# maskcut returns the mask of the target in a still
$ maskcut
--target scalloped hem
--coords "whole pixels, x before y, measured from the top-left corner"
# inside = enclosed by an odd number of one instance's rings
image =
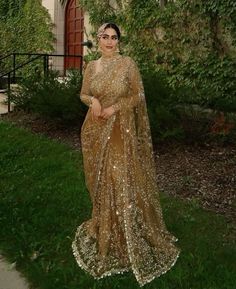
[[[145,280],[145,281],[138,280],[138,278],[139,277],[135,276],[140,286],[141,287],[142,287],[148,283],[149,283],[154,280],[154,279],[159,277],[165,274],[172,269],[172,268],[176,263],[180,255],[180,249],[179,252],[174,260],[171,265],[167,269],[163,271],[153,275],[146,279]]]
[[[132,272],[134,275],[140,287],[142,287],[148,283],[149,283],[155,279],[168,272],[175,264],[180,254],[181,250],[179,249],[178,253],[173,261],[170,266],[169,266],[164,270],[155,274],[151,274],[150,276],[143,279],[136,273],[132,265],[128,268],[113,269],[105,272],[99,276],[89,269],[89,267],[84,263],[82,258],[81,258],[78,250],[76,244],[76,237],[75,239],[72,243],[72,251],[77,263],[83,270],[87,272],[94,277],[94,279],[98,280],[103,278],[106,277],[117,274],[122,274],[126,272]],[[81,226],[79,226],[77,230],[76,235],[78,234],[81,228]],[[176,237],[174,241],[175,243],[178,239]]]

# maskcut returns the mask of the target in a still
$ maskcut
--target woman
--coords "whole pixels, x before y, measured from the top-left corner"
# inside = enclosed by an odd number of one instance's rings
[[[175,263],[179,254],[179,249],[175,247],[174,242],[178,240],[167,231],[162,217],[162,213],[159,201],[152,144],[142,82],[139,71],[134,61],[129,57],[122,56],[117,52],[120,35],[119,29],[115,24],[105,23],[98,29],[98,42],[102,55],[100,59],[90,62],[85,70],[81,94],[81,100],[88,105],[89,109],[82,127],[81,137],[86,183],[93,205],[92,218],[78,227],[72,246],[74,255],[79,265],[96,278],[101,278],[114,273],[119,273],[132,270],[138,282],[142,286],[169,270]]]

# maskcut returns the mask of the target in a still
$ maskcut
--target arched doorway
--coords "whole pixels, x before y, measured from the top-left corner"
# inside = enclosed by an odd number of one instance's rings
[[[66,7],[65,14],[65,54],[76,55],[83,55],[83,45],[82,47],[84,28],[84,18],[82,9],[80,8],[78,4],[78,0],[68,0]],[[81,64],[81,58],[75,57],[65,57],[65,63],[64,61],[65,69],[65,70],[69,68],[80,68]]]

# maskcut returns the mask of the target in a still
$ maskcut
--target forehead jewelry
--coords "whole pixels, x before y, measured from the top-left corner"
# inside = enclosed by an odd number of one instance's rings
[[[105,27],[110,23],[106,23],[102,24],[99,28],[97,32],[97,37],[99,38],[104,34],[105,30]]]

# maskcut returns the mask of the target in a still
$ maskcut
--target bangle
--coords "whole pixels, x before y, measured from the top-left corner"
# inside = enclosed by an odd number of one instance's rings
[[[92,104],[92,100],[94,99],[94,97],[93,95],[90,99],[90,103],[89,105],[91,108]]]

